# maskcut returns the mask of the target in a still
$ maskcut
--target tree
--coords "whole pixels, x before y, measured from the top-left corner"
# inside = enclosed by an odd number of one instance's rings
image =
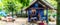
[[[60,19],[60,0],[55,0],[58,2],[57,5],[57,25],[60,25],[60,21],[59,23]]]
[[[15,15],[16,13],[21,11],[21,14],[23,9],[25,9],[23,8],[29,6],[29,2],[30,4],[31,0],[2,0],[3,5],[2,3],[3,7],[6,7],[4,9],[7,14],[11,12],[13,12],[14,13],[15,11]]]
[[[22,4],[21,11],[21,16],[24,16],[22,15],[23,13],[22,14],[24,7],[26,7],[30,5],[28,4],[32,1],[30,0],[17,0],[18,2]]]
[[[17,9],[14,8],[15,4],[12,2],[7,2],[8,6],[7,4],[8,9],[7,10],[11,12],[12,12],[12,18],[13,16],[13,12]]]

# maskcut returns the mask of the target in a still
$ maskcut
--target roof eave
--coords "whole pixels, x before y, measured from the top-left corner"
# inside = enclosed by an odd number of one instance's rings
[[[48,7],[52,9],[57,9],[54,7],[46,1],[41,0],[48,6],[46,7]]]

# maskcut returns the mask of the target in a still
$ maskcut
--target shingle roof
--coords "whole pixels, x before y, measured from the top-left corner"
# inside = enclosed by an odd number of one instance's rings
[[[52,8],[55,9],[57,8],[55,7],[45,0],[41,0]]]
[[[47,6],[52,9],[55,9],[53,8],[57,9],[56,8],[50,4],[46,1],[44,0],[40,0],[40,2],[39,0],[40,4]],[[35,1],[31,2],[29,6],[24,9],[26,9],[36,2],[38,0],[33,0]]]

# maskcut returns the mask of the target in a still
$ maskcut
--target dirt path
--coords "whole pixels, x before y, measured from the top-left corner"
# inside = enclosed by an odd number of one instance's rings
[[[16,22],[15,20],[13,24],[13,22],[10,22],[0,21],[0,25],[26,25],[27,18],[16,18]],[[50,24],[52,23],[48,24],[49,25],[57,25],[55,24]]]
[[[0,21],[0,25],[20,25],[25,24],[26,25],[26,22],[27,18],[16,18],[16,21],[13,22],[15,23],[11,22]]]

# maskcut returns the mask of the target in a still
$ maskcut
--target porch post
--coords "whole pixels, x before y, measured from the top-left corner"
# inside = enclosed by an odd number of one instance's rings
[[[48,6],[46,9],[46,18],[48,24]]]

